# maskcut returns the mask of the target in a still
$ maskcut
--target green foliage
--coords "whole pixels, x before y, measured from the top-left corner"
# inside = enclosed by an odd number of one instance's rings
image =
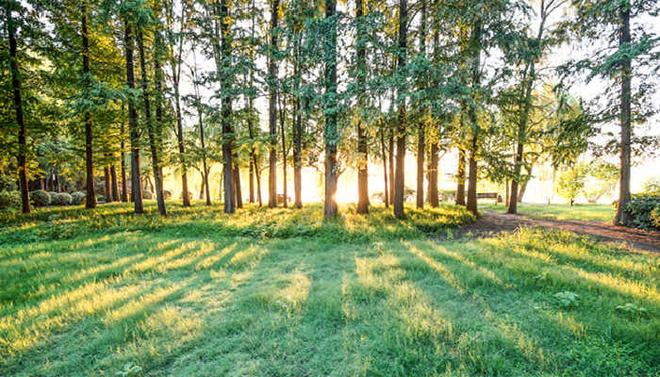
[[[36,190],[31,192],[30,193],[30,200],[32,204],[36,207],[41,207],[48,206],[51,202],[51,195],[47,192],[43,190]]]
[[[654,229],[652,228],[660,229],[658,222],[658,213],[660,213],[660,196],[654,193],[642,194],[634,195],[629,203],[624,210],[631,216],[631,223],[630,225],[638,228],[649,229]]]
[[[557,193],[561,196],[569,201],[571,205],[573,205],[578,196],[583,190],[587,173],[587,166],[583,163],[577,163],[573,165],[565,167],[560,173],[557,184]]]
[[[75,192],[71,193],[71,199],[72,197],[71,204],[75,205],[79,205],[84,203],[84,200],[86,196],[86,193],[78,191],[79,192]]]
[[[0,211],[13,210],[19,209],[21,205],[21,196],[19,191],[0,191]]]
[[[615,189],[619,174],[619,169],[615,164],[604,162],[588,167],[588,176],[583,189],[582,192],[589,203],[595,203],[603,196],[611,192]]]
[[[579,295],[573,292],[569,291],[563,291],[553,295],[554,299],[559,306],[563,308],[571,308],[577,306]]]

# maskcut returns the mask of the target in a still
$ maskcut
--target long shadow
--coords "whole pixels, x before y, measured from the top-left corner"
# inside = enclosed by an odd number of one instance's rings
[[[546,351],[540,354],[542,360],[549,356],[563,362],[563,367],[572,368],[571,362],[562,359],[567,356],[554,350],[569,349],[574,349],[577,345],[581,347],[588,347],[588,343],[594,340],[593,335],[589,338],[585,338],[587,333],[593,334],[602,331],[607,332],[607,322],[594,322],[593,314],[589,308],[581,308],[575,312],[553,311],[553,307],[539,308],[534,308],[535,304],[539,303],[539,292],[527,285],[520,286],[526,282],[520,280],[520,271],[516,270],[515,264],[500,259],[499,255],[491,250],[485,250],[483,258],[478,258],[472,253],[465,253],[480,265],[487,260],[498,259],[502,264],[495,267],[507,271],[501,278],[512,286],[513,290],[504,290],[496,286],[490,287],[479,284],[469,289],[473,291],[481,291],[476,300],[482,302],[482,307],[493,314],[491,318],[498,319],[501,312],[508,321],[498,323],[498,327],[502,327],[501,335],[506,336],[518,327],[523,334],[528,333],[535,339],[533,343],[523,341],[523,348],[529,349],[529,344],[536,343],[545,346],[547,350],[553,350],[551,354]],[[627,342],[634,340],[638,345],[653,342],[642,329],[624,324],[615,318],[607,318],[612,324],[616,324],[621,329],[616,330],[618,334],[628,333],[622,339],[620,335],[616,336]],[[441,260],[452,270],[466,268],[450,264],[445,259]],[[547,338],[547,329],[552,329],[552,333],[558,335],[553,338]],[[552,360],[546,359],[544,365],[554,367]],[[614,348],[616,340],[604,343]],[[537,286],[542,289],[542,282],[536,282]],[[465,276],[465,274],[456,272],[456,276]],[[516,309],[512,311],[510,306],[515,305]],[[587,291],[579,290],[580,294]],[[509,276],[517,278],[512,280]],[[502,291],[498,295],[497,290]],[[511,325],[515,326],[512,330]],[[515,316],[511,317],[514,312]]]
[[[106,286],[106,292],[131,290],[131,294],[103,305],[95,305],[93,309],[80,318],[69,321],[57,329],[58,336],[51,336],[27,348],[10,360],[14,366],[22,364],[17,360],[27,360],[34,361],[49,357],[49,353],[44,354],[41,350],[52,350],[59,353],[62,362],[56,365],[63,371],[96,369],[100,366],[89,365],[89,356],[93,356],[90,360],[97,360],[99,347],[107,342],[120,344],[135,336],[135,330],[140,322],[146,320],[158,309],[168,302],[177,302],[188,295],[192,289],[208,283],[214,279],[201,271],[193,269],[193,265],[205,257],[204,253],[200,253],[185,263],[177,264],[175,268],[163,271],[163,275],[152,276],[132,275],[132,281],[113,281]],[[67,338],[63,334],[74,334],[81,328],[91,327],[103,330],[84,335],[86,340],[84,345],[73,345],[78,341],[74,338]],[[66,354],[67,343],[66,339],[70,339],[71,345],[76,350],[75,357]],[[178,274],[178,280],[184,283],[168,283],[173,274]],[[67,366],[72,363],[81,363],[84,369],[77,368],[71,369]],[[57,371],[50,370],[52,375],[58,375]],[[131,289],[138,286],[146,286],[142,288]],[[169,279],[161,279],[165,275]]]

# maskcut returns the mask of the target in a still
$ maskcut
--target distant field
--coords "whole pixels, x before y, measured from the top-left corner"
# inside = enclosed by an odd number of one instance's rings
[[[519,213],[533,218],[544,219],[581,221],[606,222],[612,221],[614,216],[614,209],[612,205],[600,204],[580,204],[572,206],[565,204],[554,204],[550,205],[542,204],[519,203],[518,208]],[[491,203],[480,203],[480,208],[488,210],[502,213],[506,212],[507,207],[502,204],[495,205]]]
[[[373,208],[369,217],[356,215],[353,207],[343,207],[340,220],[324,222],[318,204],[301,210],[245,208],[230,218],[217,207],[207,208],[199,204],[187,209],[171,203],[168,218],[158,217],[152,201],[148,203],[149,214],[135,217],[127,204],[102,205],[92,213],[76,208],[38,210],[28,217],[0,217],[0,376],[580,376],[659,376],[660,301],[658,260],[656,255],[631,253],[565,232],[524,229],[515,233],[481,239],[452,239],[452,228],[472,218],[462,207],[446,206],[436,210],[417,211],[409,207],[407,220],[399,221],[381,207]]]

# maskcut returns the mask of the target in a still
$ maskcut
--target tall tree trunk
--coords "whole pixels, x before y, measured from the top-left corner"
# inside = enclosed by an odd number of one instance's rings
[[[471,143],[469,153],[469,161],[468,165],[469,169],[468,186],[467,203],[466,207],[474,216],[478,216],[477,191],[477,162],[478,144],[480,128],[478,122],[476,102],[477,98],[477,93],[480,83],[480,65],[481,43],[481,33],[482,35],[481,21],[477,20],[473,28],[471,37],[470,46],[472,55],[471,70],[471,86],[473,99],[468,108],[468,114],[471,125]]]
[[[337,189],[338,170],[337,161],[337,146],[339,139],[337,127],[337,43],[337,35],[336,0],[326,0],[325,20],[328,24],[328,30],[326,34],[327,39],[324,44],[325,80],[325,99],[324,103],[325,123],[324,135],[325,145],[325,185],[324,218],[335,218],[338,213],[338,209],[335,196]]]
[[[268,76],[269,98],[269,134],[270,138],[269,153],[269,208],[273,208],[277,206],[277,185],[276,181],[277,145],[277,112],[276,108],[277,102],[277,63],[275,53],[278,47],[277,42],[278,15],[279,9],[279,0],[271,0],[271,23],[270,34],[271,40],[270,47],[270,51],[268,55]]]
[[[111,183],[110,170],[108,166],[104,166],[104,181],[105,183],[104,188],[106,200],[109,203],[114,201],[114,197],[113,196]]]
[[[356,0],[356,19],[357,23],[356,40],[356,64],[359,71],[357,79],[358,85],[358,102],[357,106],[358,110],[357,128],[358,166],[358,194],[357,213],[362,214],[367,214],[369,210],[368,181],[368,147],[366,131],[362,119],[361,113],[365,106],[366,76],[361,70],[367,69],[366,48],[366,33],[364,21],[365,13],[365,5],[363,0]]]
[[[249,203],[252,203],[251,204],[255,202],[254,189],[254,165],[251,156],[250,157],[248,162],[249,186]]]
[[[184,208],[190,206],[190,199],[187,176],[187,166],[181,107],[180,100],[180,83],[182,60],[182,54],[184,38],[183,33],[185,23],[186,3],[184,0],[181,4],[181,25],[179,33],[179,44],[177,47],[177,52],[171,54],[170,63],[174,95],[174,100],[176,120],[176,131],[177,143],[181,173],[182,189],[182,199]]]
[[[91,209],[96,207],[96,201],[94,183],[93,156],[93,147],[92,140],[93,136],[92,129],[92,120],[90,110],[85,110],[84,116],[85,122],[85,153],[86,175],[86,194],[85,207]],[[81,28],[82,50],[83,75],[86,91],[89,87],[91,78],[89,56],[89,42],[87,24],[87,5],[86,1],[81,1]]]
[[[233,179],[235,198],[235,202],[236,208],[243,208],[243,204],[241,187],[240,174],[240,167],[238,162],[238,158],[237,154],[233,154],[233,162],[234,166],[233,171]]]
[[[394,197],[394,148],[395,150],[394,143],[394,124],[391,124],[389,128],[388,153],[389,175],[389,188],[385,188],[389,190],[389,197],[390,203],[393,203]],[[394,99],[391,100],[394,102]]]
[[[303,128],[301,104],[299,91],[301,78],[300,65],[300,36],[296,38],[294,70],[294,81],[293,112],[294,125],[293,128],[293,154],[294,176],[294,199],[296,208],[302,208],[302,140]]]
[[[439,157],[438,155],[439,151],[439,146],[437,141],[434,141],[431,145],[429,162],[428,167],[428,200],[431,207],[435,208],[439,206],[438,183]]]
[[[459,146],[458,156],[457,181],[456,204],[465,206],[465,181],[466,171],[465,167],[466,161],[465,150]]]
[[[145,121],[147,126],[147,130],[151,155],[152,169],[154,177],[157,202],[158,208],[161,215],[166,215],[167,213],[165,205],[162,185],[162,181],[158,152],[158,148],[154,126],[151,116],[151,112],[149,94],[145,49],[142,29],[138,27],[138,33],[137,37],[139,54],[141,77],[142,94],[144,106]]]
[[[115,165],[113,160],[113,164],[110,167],[110,172],[112,188],[112,192],[113,200],[116,201],[121,201],[119,192],[117,174]]]
[[[417,155],[417,170],[416,205],[417,208],[424,208],[424,173],[426,149],[426,142],[425,137],[426,129],[424,120],[419,121],[418,130]],[[421,16],[419,36],[420,55],[426,58],[426,28],[427,8],[425,0],[421,0]],[[424,90],[425,83],[421,82],[418,84],[420,90]],[[422,108],[424,114],[429,111],[424,105]]]
[[[389,208],[389,200],[388,177],[388,173],[387,156],[385,144],[385,129],[384,124],[381,128],[380,133],[381,153],[383,165],[384,188],[383,192],[384,198],[384,203],[386,208]]]
[[[122,121],[120,131],[120,163],[121,185],[122,190],[121,195],[121,202],[128,202],[128,191],[126,175],[125,156],[125,138],[124,140],[125,134],[125,128],[124,123]]]
[[[12,16],[13,5],[10,1],[5,4],[7,34],[9,39],[10,65],[12,80],[13,102],[18,128],[18,154],[17,158],[19,182],[22,204],[22,213],[28,213],[31,211],[27,176],[27,156],[26,127],[24,118],[21,89],[21,78],[18,65],[17,52],[17,45],[16,30]]]
[[[399,108],[397,129],[396,136],[396,147],[397,151],[396,160],[396,168],[394,180],[394,196],[393,200],[394,214],[396,218],[404,218],[404,187],[405,173],[404,168],[405,166],[407,119],[404,88],[398,88],[398,98],[397,100]],[[399,22],[398,45],[399,49],[398,54],[397,69],[399,73],[405,72],[407,43],[407,0],[399,0]]]
[[[207,159],[205,141],[205,136],[203,119],[203,115],[202,111],[201,106],[198,105],[199,130],[200,136],[202,155],[203,184],[205,189],[206,197],[206,205],[210,206],[212,204],[211,199],[210,192],[210,188],[208,180],[208,176]]]
[[[523,199],[525,193],[530,179],[531,179],[532,169],[533,165],[530,165],[529,168],[527,177],[524,178],[520,187],[517,198],[519,204],[520,203],[521,203]]]
[[[283,181],[283,207],[288,208],[288,196],[287,173],[287,153],[286,142],[285,125],[286,117],[285,110],[286,102],[283,95],[278,92],[279,115],[280,121],[280,129],[282,145],[282,159]]]
[[[130,97],[128,103],[129,119],[129,128],[131,151],[131,193],[134,204],[134,213],[139,214],[144,212],[142,197],[142,189],[140,175],[141,175],[138,121],[138,116],[134,101]],[[125,50],[127,85],[129,89],[135,90],[134,65],[133,51],[134,47],[134,37],[130,21],[126,20],[125,31]]]
[[[221,88],[222,92],[221,101],[221,109],[222,115],[221,119],[223,140],[222,145],[223,165],[224,213],[234,213],[236,208],[234,179],[233,147],[233,129],[231,125],[230,119],[232,112],[232,99],[230,95],[231,90],[230,81],[226,72],[219,72],[221,75]],[[230,29],[232,22],[229,15],[227,0],[220,0],[220,9],[219,20],[221,28],[221,55],[223,64],[229,61],[231,37]]]
[[[621,94],[620,117],[621,130],[620,137],[620,166],[619,197],[616,214],[614,221],[614,225],[628,225],[630,222],[630,216],[625,210],[631,199],[630,185],[631,175],[631,137],[632,133],[631,120],[631,59],[628,57],[624,57],[621,66]],[[620,39],[620,48],[622,49],[631,43],[630,18],[630,1],[624,1],[620,13],[621,24]]]

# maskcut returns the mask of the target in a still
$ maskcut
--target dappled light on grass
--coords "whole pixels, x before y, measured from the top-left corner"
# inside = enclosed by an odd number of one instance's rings
[[[261,376],[340,375],[575,375],[640,376],[657,374],[660,298],[658,294],[658,258],[648,254],[630,254],[573,234],[526,229],[492,238],[437,241],[435,236],[451,230],[451,226],[470,219],[460,207],[445,207],[425,214],[412,209],[401,223],[380,207],[367,216],[358,215],[347,205],[336,221],[323,221],[321,207],[272,211],[249,207],[228,218],[216,208],[172,206],[171,217],[131,217],[120,204],[97,209],[103,220],[86,215],[76,219],[77,210],[47,211],[47,216],[36,213],[25,231],[20,223],[0,232],[0,283],[0,375],[114,375],[137,365],[144,375],[250,375]],[[55,223],[46,219],[52,215],[68,221]],[[569,305],[556,298],[575,297]]]

